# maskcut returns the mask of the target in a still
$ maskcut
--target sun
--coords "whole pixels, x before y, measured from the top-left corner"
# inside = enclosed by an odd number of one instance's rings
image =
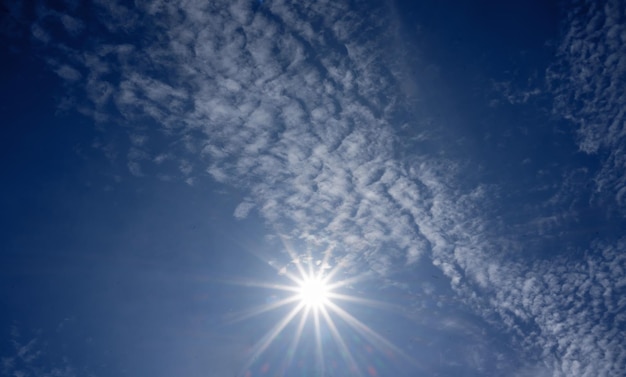
[[[333,348],[338,350],[344,365],[352,371],[350,375],[363,376],[363,369],[353,354],[348,338],[344,338],[342,331],[351,331],[367,342],[384,355],[400,356],[406,360],[411,361],[411,357],[388,340],[344,309],[341,304],[347,302],[383,309],[389,306],[383,302],[348,294],[344,291],[370,275],[366,273],[341,279],[337,279],[347,262],[347,258],[335,261],[334,266],[330,266],[332,248],[325,252],[323,259],[315,260],[310,253],[306,255],[299,255],[287,247],[291,262],[285,266],[279,267],[270,264],[279,274],[290,281],[285,284],[246,281],[243,285],[282,291],[286,294],[282,297],[242,313],[233,318],[233,323],[287,306],[292,306],[251,348],[246,362],[241,371],[240,376],[252,376],[250,371],[274,341],[281,338],[290,324],[294,323],[292,336],[286,356],[281,365],[275,367],[285,369],[296,367],[294,359],[300,344],[311,338],[305,335],[308,328],[313,330],[312,344],[306,349],[312,349],[316,367],[320,371],[320,375],[327,375],[324,370],[328,367],[337,368],[337,359],[327,366],[325,357],[328,353],[326,347],[334,343]],[[260,368],[269,368],[269,361]],[[306,327],[309,322],[313,327]]]
[[[305,307],[313,309],[320,309],[325,307],[329,303],[330,289],[329,285],[322,279],[318,277],[305,277],[301,282],[298,288],[298,297],[300,301]]]

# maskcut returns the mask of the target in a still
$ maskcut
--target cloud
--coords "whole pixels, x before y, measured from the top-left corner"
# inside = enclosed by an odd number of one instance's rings
[[[81,76],[80,72],[73,68],[68,65],[61,65],[55,72],[62,78],[65,80],[71,81],[75,81],[80,80]]]
[[[75,369],[65,357],[59,362],[54,362],[44,366],[42,360],[50,357],[45,353],[46,345],[39,335],[25,342],[17,326],[13,324],[11,331],[9,342],[13,345],[13,353],[8,356],[2,356],[1,360],[2,364],[1,375],[15,377],[23,376],[42,377],[75,377],[77,374]]]
[[[51,40],[52,37],[49,34],[42,26],[36,23],[31,26],[31,33],[34,38],[40,42],[44,44],[48,44]]]
[[[506,99],[508,103],[515,105],[524,104],[528,102],[534,97],[538,96],[542,94],[542,90],[537,87],[533,87],[521,89],[516,87],[510,82],[504,81],[499,82],[494,82],[492,83],[494,91]],[[495,99],[490,102],[490,106],[495,106],[499,103],[499,99]]]
[[[234,216],[239,219],[243,219],[247,217],[252,209],[254,208],[254,203],[248,201],[244,201],[237,206],[234,213]]]
[[[207,172],[214,180],[245,190],[248,198],[235,209],[234,217],[245,218],[253,208],[281,234],[313,244],[321,250],[333,247],[336,256],[371,270],[385,281],[427,259],[445,275],[458,298],[493,325],[512,335],[532,365],[521,369],[519,375],[535,370],[565,376],[616,376],[625,368],[626,352],[620,340],[624,306],[624,241],[593,245],[592,255],[582,263],[558,258],[557,263],[519,258],[525,251],[521,237],[491,217],[499,195],[498,187],[462,182],[458,176],[469,164],[417,153],[404,160],[397,159],[399,144],[394,119],[404,100],[396,89],[402,85],[392,68],[394,32],[385,27],[390,17],[385,7],[352,9],[347,2],[324,0],[312,2],[271,1],[258,8],[250,0],[206,2],[187,1],[169,5],[159,2],[138,2],[135,10],[112,2],[97,2],[98,18],[115,38],[97,43],[88,51],[64,50],[69,64],[82,64],[85,94],[93,116],[100,121],[114,120],[136,128],[125,155],[130,173],[139,176],[169,160],[177,161],[177,170],[191,184],[194,172]],[[621,26],[611,17],[615,10],[592,5],[592,20],[586,24],[574,19],[560,51],[561,65],[568,67],[566,76],[553,67],[550,84],[556,94],[555,111],[578,124],[580,149],[591,154],[605,148],[610,155],[596,180],[599,191],[608,186],[622,202],[625,173],[622,93],[618,84],[621,79]],[[551,230],[564,222],[564,216],[551,214],[534,220],[529,229]],[[32,33],[47,46],[50,35],[37,24]],[[509,101],[521,103],[537,94],[532,90],[520,97],[510,96]],[[135,46],[128,36],[140,28],[144,34]],[[590,25],[602,42],[590,39],[585,25]],[[163,137],[176,146],[163,155]],[[605,63],[586,68],[592,56]],[[607,69],[591,74],[585,69]]]
[[[88,77],[86,91],[97,113],[113,102],[122,117],[131,120],[142,116],[152,118],[180,139],[192,133],[196,134],[187,150],[193,150],[198,143],[209,168],[193,168],[199,159],[184,159],[179,168],[184,175],[206,170],[215,180],[249,188],[254,205],[265,218],[279,224],[298,224],[294,235],[304,237],[310,234],[344,240],[343,250],[362,254],[378,272],[389,273],[394,265],[413,264],[428,252],[429,243],[416,221],[427,214],[409,202],[425,194],[407,177],[401,164],[393,159],[395,137],[388,120],[396,101],[391,91],[395,78],[378,65],[384,58],[381,47],[384,40],[369,41],[359,35],[364,31],[373,32],[383,23],[373,17],[384,13],[382,9],[372,9],[372,22],[364,23],[344,4],[322,1],[307,6],[273,1],[264,12],[254,12],[250,2],[240,1],[203,10],[195,2],[182,6],[183,18],[178,11],[160,17],[180,18],[174,27],[162,28],[163,36],[143,48],[144,54],[132,45],[104,45],[80,54]],[[140,140],[132,134],[133,145],[127,154],[129,171],[135,175],[143,175],[147,164],[161,162],[162,158],[149,158],[146,134]],[[103,18],[110,31],[123,32],[134,27],[131,21],[121,28],[119,18],[131,10],[122,7],[102,5],[108,12]],[[247,204],[236,211],[236,215],[244,217],[253,204]],[[156,70],[147,70],[142,62],[145,57]],[[314,31],[313,22],[319,22],[324,32]],[[124,20],[141,17],[139,12]]]
[[[618,205],[622,211],[626,210],[623,194],[626,182],[626,96],[622,88],[626,80],[626,23],[624,19],[625,10],[623,2],[616,0],[600,3],[589,1],[572,4],[572,9],[567,17],[564,34],[558,49],[558,57],[555,63],[548,69],[547,76],[548,85],[555,98],[554,103],[554,112],[573,123],[577,127],[578,145],[581,151],[590,154],[597,154],[602,161],[602,166],[595,178],[595,185],[598,199],[604,201],[609,200]]]
[[[83,22],[78,19],[73,17],[66,14],[60,14],[59,16],[62,24],[69,33],[74,36],[78,35],[84,28]]]
[[[495,234],[486,240],[488,233],[480,229],[483,222],[470,220],[479,213],[466,210],[459,215],[460,210],[469,206],[459,207],[453,204],[464,198],[458,197],[454,201],[449,200],[440,212],[443,217],[456,217],[455,223],[466,223],[466,226],[447,233],[448,237],[456,241],[434,249],[433,261],[451,280],[452,285],[464,302],[472,307],[493,325],[506,330],[514,336],[514,343],[524,349],[528,360],[536,360],[537,364],[555,376],[585,376],[589,375],[618,376],[626,366],[626,346],[621,339],[624,334],[623,325],[626,302],[622,297],[626,287],[626,256],[626,239],[622,238],[614,242],[596,240],[585,253],[585,259],[572,259],[568,254],[542,259],[521,258],[512,256],[505,239],[498,240]],[[533,251],[520,246],[514,253]],[[474,198],[473,202],[480,203],[481,198]]]

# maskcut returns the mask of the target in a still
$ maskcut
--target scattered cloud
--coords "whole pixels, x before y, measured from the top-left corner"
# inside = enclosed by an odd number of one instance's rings
[[[83,31],[84,27],[84,23],[78,19],[73,17],[66,14],[60,14],[59,17],[62,23],[65,28],[71,35],[75,36],[79,34]]]
[[[63,50],[67,60],[60,67],[79,66],[91,114],[99,121],[115,120],[135,128],[126,155],[128,169],[135,176],[144,176],[146,167],[172,160],[188,184],[192,184],[195,172],[207,172],[214,180],[245,190],[249,197],[234,210],[234,217],[245,219],[253,208],[282,234],[309,242],[318,242],[321,249],[332,246],[337,258],[363,265],[386,280],[424,260],[440,269],[459,299],[497,327],[512,335],[533,366],[517,375],[550,371],[553,376],[618,376],[626,367],[626,350],[623,345],[624,279],[626,241],[593,244],[585,261],[525,259],[516,254],[528,251],[502,226],[489,217],[499,188],[487,185],[469,185],[458,178],[464,162],[417,154],[408,160],[396,159],[399,144],[394,117],[403,100],[395,89],[401,85],[387,54],[393,33],[384,26],[391,16],[385,7],[353,10],[347,2],[324,0],[305,2],[271,1],[258,8],[249,0],[207,2],[191,1],[170,5],[159,2],[139,2],[134,9],[114,2],[96,2],[100,21],[115,38],[95,44],[91,51]],[[626,198],[626,133],[624,129],[624,94],[619,83],[624,81],[623,26],[623,6],[615,0],[603,7],[591,2],[584,21],[573,14],[559,54],[559,63],[549,71],[550,88],[555,92],[555,111],[578,125],[580,150],[589,153],[608,152],[605,165],[595,177],[598,192],[610,191],[622,207]],[[569,214],[535,217],[531,230],[557,228]],[[510,103],[523,103],[539,93],[535,88],[519,95],[502,86]],[[47,46],[52,36],[40,24],[33,24],[32,35]],[[139,28],[144,34],[140,41],[114,44]],[[180,147],[163,155],[163,137]],[[67,70],[58,74],[70,81],[80,81]],[[474,357],[473,362],[480,371],[482,362]]]
[[[75,81],[79,80],[82,76],[79,71],[73,68],[68,65],[62,65],[57,69],[55,71],[59,76],[65,80],[70,81]]]
[[[2,366],[0,371],[2,376],[13,377],[74,377],[78,375],[75,368],[64,358],[60,363],[48,363],[45,344],[42,340],[40,335],[25,340],[17,326],[13,325],[11,328],[9,341],[13,347],[13,353],[8,356],[2,356],[1,360]],[[46,363],[41,360],[46,358]]]
[[[598,199],[604,201],[608,199],[619,206],[622,211],[626,210],[623,192],[626,187],[626,98],[622,88],[626,79],[626,27],[624,3],[618,0],[602,2],[585,1],[573,4],[564,25],[565,29],[563,37],[558,49],[557,61],[548,69],[547,76],[548,85],[554,96],[554,112],[573,123],[577,127],[578,145],[581,151],[590,154],[597,154],[602,161],[602,166],[595,178],[595,185]]]
[[[254,208],[254,203],[253,203],[249,201],[244,201],[237,206],[234,213],[234,216],[239,219],[243,219],[247,217],[252,209]]]
[[[506,99],[508,103],[515,105],[524,104],[530,101],[529,100],[542,94],[542,90],[538,87],[530,87],[522,90],[516,87],[512,82],[506,81],[501,81],[499,82],[493,82],[493,90]],[[499,99],[493,99],[490,103],[491,106],[496,106],[500,103]]]

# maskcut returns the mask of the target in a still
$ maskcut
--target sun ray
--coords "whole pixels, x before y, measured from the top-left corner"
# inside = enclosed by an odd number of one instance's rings
[[[325,365],[322,348],[321,329],[319,317],[319,311],[316,307],[313,310],[314,319],[315,333],[315,338],[316,360],[320,368],[321,375],[323,376],[325,371]]]
[[[364,298],[351,295],[342,294],[334,292],[329,292],[327,295],[329,299],[336,299],[336,300],[352,302],[376,308],[381,309],[385,309],[394,312],[401,312],[400,308],[385,302],[381,301]]]
[[[407,361],[416,366],[422,366],[398,347],[396,346],[381,335],[335,304],[329,301],[328,307],[331,310],[344,320],[347,324],[366,338],[377,348],[384,353],[386,350],[379,345],[382,344],[389,349],[393,350],[397,354],[403,357]]]
[[[323,258],[319,269],[319,273],[322,274],[329,264],[330,259],[332,256],[335,247],[334,243],[331,243],[326,249],[323,253]]]
[[[264,282],[254,281],[246,279],[239,280],[229,279],[227,280],[220,280],[221,283],[248,287],[263,288],[267,288],[271,289],[292,292],[296,292],[297,288],[291,285],[270,283]]]
[[[355,371],[358,376],[362,375],[354,358],[348,347],[338,331],[334,322],[330,316],[327,310],[323,306],[320,310],[332,334],[333,338],[340,348],[340,352],[342,356],[348,365],[351,371]]]
[[[302,313],[299,324],[293,339],[288,350],[287,360],[285,360],[284,366],[286,370],[290,365],[297,350],[302,333],[308,317],[311,310],[311,308],[305,307]]]
[[[336,265],[328,274],[327,277],[330,280],[334,278],[343,268],[344,265],[348,264],[347,260],[348,260],[349,255],[345,255]]]
[[[310,356],[315,358],[316,372],[324,375],[328,366],[326,358],[327,352],[325,348],[327,339],[322,335],[328,333],[330,337],[329,342],[335,344],[346,367],[350,371],[347,375],[360,376],[367,374],[364,369],[359,368],[355,356],[340,332],[340,328],[349,329],[359,334],[381,352],[392,358],[395,354],[417,366],[417,363],[381,335],[350,314],[337,303],[341,302],[352,303],[403,314],[400,308],[385,302],[334,291],[339,288],[348,287],[371,277],[371,273],[366,273],[341,280],[335,280],[343,266],[350,263],[349,258],[344,257],[330,270],[327,264],[332,258],[332,246],[326,250],[322,261],[313,259],[311,249],[298,256],[286,240],[282,240],[291,260],[284,268],[277,268],[281,275],[287,277],[294,285],[261,283],[247,280],[240,284],[253,287],[268,288],[293,293],[287,297],[275,302],[259,306],[236,317],[232,322],[243,320],[294,303],[294,307],[273,326],[252,348],[251,356],[243,372],[254,364],[293,320],[299,315],[292,339],[288,341],[287,354],[279,365],[283,372],[295,367],[293,363],[304,336],[305,327],[308,320],[313,326],[314,353]],[[276,263],[271,265],[276,269]]]
[[[281,307],[299,300],[298,296],[291,296],[276,302],[261,305],[243,312],[232,314],[234,315],[229,316],[227,323],[233,324],[244,320],[261,314]]]
[[[350,278],[341,280],[331,284],[329,286],[330,289],[335,289],[350,285],[351,284],[357,283],[371,277],[371,273],[367,273],[361,274]],[[326,277],[330,280],[334,275],[335,274],[330,274]],[[335,270],[331,271],[335,273]]]
[[[300,276],[306,276],[306,272],[302,266],[301,263],[299,256],[296,254],[292,247],[288,243],[285,238],[281,236],[280,238],[282,243],[285,248],[291,259],[291,262],[295,264]],[[296,281],[295,279],[294,282]]]
[[[299,303],[296,307],[289,312],[286,316],[269,331],[266,334],[254,347],[254,350],[249,360],[243,369],[244,371],[248,369],[254,362],[267,348],[275,339],[278,335],[291,321],[306,305]]]

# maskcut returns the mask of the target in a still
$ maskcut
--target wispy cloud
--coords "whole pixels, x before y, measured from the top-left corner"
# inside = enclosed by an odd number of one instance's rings
[[[36,377],[73,377],[77,375],[75,368],[69,364],[67,360],[57,363],[48,364],[40,361],[48,356],[45,352],[45,345],[42,341],[40,335],[25,340],[17,326],[13,325],[11,328],[9,341],[13,347],[13,353],[9,355],[3,355],[1,359],[1,370],[2,376],[21,377],[25,377],[29,376]]]
[[[388,45],[395,34],[384,25],[391,20],[386,8],[366,6],[356,10],[342,1],[274,2],[233,1],[188,1],[179,3],[139,2],[134,9],[112,2],[97,2],[98,17],[112,37],[86,51],[52,47],[68,59],[54,68],[71,67],[82,74],[87,101],[82,108],[108,127],[117,122],[127,125],[130,144],[126,153],[128,170],[138,177],[172,159],[183,179],[190,180],[196,172],[205,172],[215,180],[245,190],[247,197],[233,212],[240,219],[256,211],[283,235],[319,244],[321,250],[333,246],[336,258],[363,264],[384,280],[425,260],[442,270],[459,299],[497,327],[513,335],[532,365],[520,373],[547,371],[562,376],[617,375],[625,368],[626,350],[620,341],[624,307],[624,241],[594,245],[586,262],[525,260],[515,254],[527,251],[511,230],[489,217],[499,190],[489,185],[468,185],[458,179],[463,162],[416,154],[409,160],[397,159],[399,144],[394,117],[403,100]],[[619,204],[626,200],[626,173],[623,97],[618,83],[624,80],[622,27],[613,8],[600,9],[592,3],[589,23],[570,17],[571,27],[562,44],[560,65],[569,68],[566,77],[553,68],[550,84],[557,95],[555,109],[579,125],[581,149],[592,154],[603,148],[609,151],[606,168],[597,176],[597,189],[610,188]],[[32,27],[33,36],[48,46],[51,36],[39,23]],[[536,221],[532,230],[547,228],[562,221],[558,216]],[[75,86],[81,77],[66,69],[58,74]],[[131,32],[142,32],[141,40],[116,44],[112,41],[127,40]],[[510,101],[523,103],[536,93],[531,91],[521,97],[509,97]],[[589,65],[592,57],[604,64]]]
[[[555,113],[572,122],[577,128],[579,149],[590,154],[600,154],[604,164],[595,179],[598,198],[604,201],[609,198],[620,207],[623,212],[626,208],[626,131],[626,97],[622,88],[626,80],[626,45],[623,40],[626,33],[625,7],[623,2],[615,0],[601,3],[586,1],[574,4],[565,22],[565,33],[558,49],[558,59],[548,71],[548,84],[555,97],[554,106]]]

